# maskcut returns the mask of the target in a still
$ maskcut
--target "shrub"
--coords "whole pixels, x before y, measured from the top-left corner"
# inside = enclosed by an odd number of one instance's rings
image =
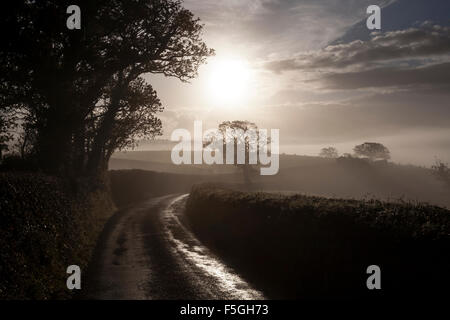
[[[74,191],[72,187],[67,185],[57,178],[40,174],[22,173],[0,173],[0,299],[58,299],[71,297],[71,293],[66,289],[66,268],[72,264],[79,265],[84,271],[96,241],[105,221],[113,211],[112,203],[106,190],[98,189],[94,191],[86,188]]]
[[[287,196],[278,194],[258,193],[248,193],[216,188],[210,185],[193,187],[187,203],[186,212],[193,231],[208,245],[272,298],[339,297],[360,297],[370,295],[396,296],[401,295],[428,295],[437,294],[450,284],[448,272],[450,265],[448,253],[450,248],[450,212],[446,209],[419,203],[388,203],[375,200],[359,201],[297,195]],[[382,290],[377,292],[366,289],[366,268],[373,264],[380,265],[382,272]]]

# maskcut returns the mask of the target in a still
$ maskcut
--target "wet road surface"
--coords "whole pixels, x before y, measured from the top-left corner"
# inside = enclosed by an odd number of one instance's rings
[[[224,264],[201,243],[183,223],[183,210],[187,195],[169,195],[164,197],[153,198],[123,210],[110,219],[98,243],[83,291],[82,298],[87,299],[264,299],[263,293],[255,290],[232,269]]]

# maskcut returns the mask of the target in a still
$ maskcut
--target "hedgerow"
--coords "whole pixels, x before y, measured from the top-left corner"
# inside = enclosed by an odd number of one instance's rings
[[[104,222],[113,211],[113,206],[107,190],[100,188],[93,190],[87,181],[77,181],[76,186],[66,184],[60,179],[42,174],[13,172],[15,173],[0,173],[0,299],[60,299],[72,297],[72,293],[66,288],[67,266],[74,264],[80,266],[83,274]]]
[[[350,200],[301,195],[288,195],[254,192],[242,192],[218,188],[211,185],[199,185],[192,189],[187,203],[186,212],[193,231],[207,244],[221,256],[267,292],[272,298],[327,297],[358,297],[375,294],[389,296],[403,294],[436,295],[450,284],[448,272],[450,268],[450,210],[422,203],[404,202],[385,202],[377,200]],[[374,264],[380,266],[383,273],[383,290],[377,292],[369,291],[366,286],[366,267]]]

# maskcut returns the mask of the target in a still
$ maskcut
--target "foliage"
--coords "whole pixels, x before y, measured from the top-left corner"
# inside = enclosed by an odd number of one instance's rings
[[[359,297],[378,294],[367,290],[365,286],[367,266],[374,264],[381,266],[383,291],[377,293],[393,297],[404,295],[422,296],[438,295],[450,282],[448,274],[450,259],[446,253],[450,248],[450,212],[445,209],[425,204],[404,202],[392,203],[375,200],[349,200],[299,195],[286,195],[255,192],[239,192],[207,185],[193,187],[187,203],[186,213],[193,231],[218,254],[264,291],[270,298]]]
[[[235,120],[233,121],[225,121],[219,124],[217,132],[211,133],[203,143],[204,146],[208,146],[215,150],[223,151],[222,155],[223,163],[227,163],[226,154],[229,147],[233,152],[233,164],[242,168],[244,182],[249,188],[252,184],[251,175],[256,173],[252,166],[253,165],[259,165],[259,156],[260,140],[270,143],[269,139],[260,132],[257,125],[249,121]],[[239,159],[238,155],[239,151],[237,150],[242,150],[243,158]]]
[[[385,160],[389,160],[390,158],[390,151],[382,144],[380,143],[366,142],[362,144],[355,146],[353,150],[357,156],[366,157],[370,159],[371,160],[380,159]]]
[[[0,161],[2,160],[5,153],[9,151],[10,147],[10,144],[13,139],[13,131],[17,126],[16,122],[17,118],[11,110],[4,108],[0,108]],[[0,95],[0,107],[2,103]]]
[[[201,38],[203,25],[177,0],[139,0],[135,1],[119,0],[82,0],[77,3],[82,11],[82,30],[67,30],[66,23],[68,1],[45,1],[25,1],[9,2],[0,15],[0,27],[3,45],[0,51],[0,88],[1,112],[24,112],[20,120],[36,138],[33,147],[41,168],[49,172],[70,175],[96,173],[106,167],[107,160],[113,151],[133,144],[137,138],[158,135],[161,131],[161,123],[154,115],[163,109],[154,89],[142,80],[141,75],[149,73],[175,77],[185,82],[195,77],[198,68],[213,51],[207,48]]]
[[[337,149],[333,147],[325,147],[327,148],[322,148],[320,152],[319,156],[325,158],[338,158],[339,154]]]
[[[433,172],[437,178],[441,180],[449,186],[450,186],[450,169],[448,164],[443,162],[440,160],[436,160],[436,162],[432,167]]]
[[[113,211],[112,203],[106,191],[99,189],[95,192],[91,192],[87,186],[92,184],[87,181],[79,183],[79,190],[75,190],[57,178],[39,174],[19,173],[0,173],[0,253],[0,299],[52,299],[71,298],[71,293],[66,287],[66,269],[69,265],[76,264],[85,270],[94,246],[105,221]]]

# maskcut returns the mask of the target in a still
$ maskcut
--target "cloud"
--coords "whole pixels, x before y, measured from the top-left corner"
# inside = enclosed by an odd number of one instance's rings
[[[358,40],[345,44],[331,45],[323,49],[299,54],[294,58],[268,62],[264,67],[277,73],[290,70],[319,70],[342,69],[350,66],[363,67],[368,67],[378,62],[383,62],[401,59],[423,58],[427,58],[446,55],[448,56],[450,52],[450,27],[434,26],[423,25],[421,28],[412,28],[384,33],[374,33],[369,41],[364,41]]]
[[[378,68],[356,72],[336,73],[332,73],[322,76],[319,80],[326,89],[354,89],[369,88],[414,86],[416,90],[418,86],[432,87],[436,90],[441,89],[448,90],[450,83],[450,62],[429,65],[424,67],[410,68],[388,67],[382,68]]]
[[[425,95],[421,93],[401,92],[395,92],[387,94],[375,93],[369,96],[349,100],[344,103],[313,103],[298,105],[289,105],[265,107],[259,112],[264,112],[260,119],[254,120],[263,127],[276,128],[281,128],[282,139],[285,143],[289,141],[293,143],[335,143],[369,138],[384,135],[393,135],[412,130],[450,130],[450,109],[448,105],[449,96]],[[276,117],[269,117],[265,115],[275,115]]]
[[[191,0],[185,0],[185,6],[199,16],[206,25],[207,40],[211,45],[224,50],[231,46],[244,52],[253,48],[255,56],[262,58],[270,56],[288,56],[301,50],[316,49],[322,47],[339,36],[354,23],[365,17],[367,5],[376,4],[383,6],[393,1],[389,0],[244,0],[209,1]]]
[[[373,33],[368,40],[327,45],[353,26],[367,17],[366,9],[369,4],[387,5],[391,0],[237,0],[215,1],[185,0],[185,5],[205,23],[205,41],[217,50],[218,57],[229,55],[248,60],[255,71],[254,97],[247,105],[234,109],[217,108],[206,98],[204,84],[208,82],[207,73],[200,73],[199,78],[188,85],[164,78],[150,79],[167,108],[161,117],[164,123],[166,139],[174,128],[191,128],[195,119],[203,119],[205,128],[215,127],[223,120],[247,119],[255,122],[262,128],[280,128],[280,143],[294,146],[316,144],[347,144],[351,146],[366,141],[389,142],[388,137],[401,137],[401,141],[411,143],[411,152],[404,159],[425,163],[442,152],[449,155],[450,110],[448,103],[450,96],[450,27],[427,24],[419,25],[397,15],[409,15],[405,10],[396,10],[394,16],[389,17],[387,8],[383,10],[383,33]],[[414,7],[414,21],[421,22],[442,12],[436,2]],[[426,154],[428,145],[440,152]],[[400,0],[405,6],[410,7],[410,0]],[[416,9],[423,7],[431,8],[426,12]],[[397,152],[397,146],[393,143],[393,151]],[[321,148],[314,145],[315,152]]]

